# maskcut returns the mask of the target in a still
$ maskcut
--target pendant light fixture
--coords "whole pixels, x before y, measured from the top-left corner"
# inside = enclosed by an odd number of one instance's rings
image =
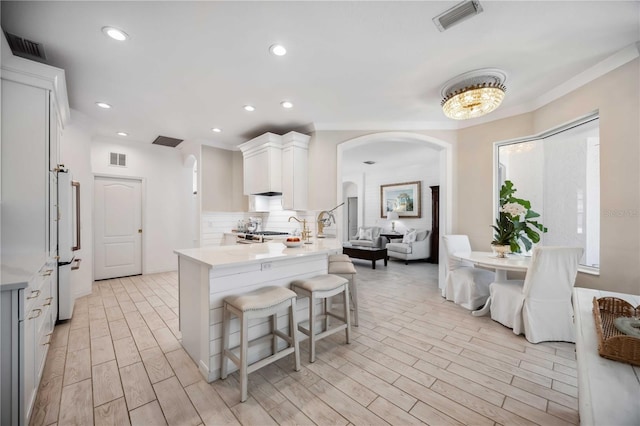
[[[442,100],[441,104],[445,115],[451,119],[461,120],[480,117],[496,109],[504,99],[506,88],[504,84],[506,80],[506,72],[493,68],[488,68],[468,72],[448,81],[441,90]]]

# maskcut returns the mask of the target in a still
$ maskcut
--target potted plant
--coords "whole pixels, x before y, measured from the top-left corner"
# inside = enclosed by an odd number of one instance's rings
[[[491,243],[499,257],[505,257],[506,253],[511,252],[521,252],[520,241],[528,252],[532,247],[533,243],[538,243],[540,240],[539,232],[545,233],[548,229],[534,219],[541,216],[531,209],[531,203],[527,200],[517,198],[513,195],[517,191],[513,186],[513,182],[506,180],[502,186],[500,192],[500,203],[499,216],[496,220],[496,224],[492,226],[495,232],[494,239]]]

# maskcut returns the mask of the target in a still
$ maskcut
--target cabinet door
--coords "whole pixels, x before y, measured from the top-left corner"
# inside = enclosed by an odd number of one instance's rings
[[[37,271],[41,265],[45,263],[48,256],[48,245],[49,211],[48,196],[49,180],[48,176],[49,164],[48,151],[49,115],[49,98],[46,90],[2,79],[2,155],[1,161],[2,179],[1,186],[2,202],[1,206],[2,252],[3,256],[20,256],[31,260],[32,264],[27,266],[28,270]]]
[[[49,170],[54,171],[57,167],[59,163],[60,153],[60,128],[58,112],[52,95],[49,93],[50,100],[49,101],[49,142]]]
[[[264,152],[253,153],[245,157],[243,166],[244,174],[244,194],[249,195],[262,192],[265,192],[265,189],[268,184],[268,178],[266,168],[267,153],[263,151]]]
[[[22,358],[23,362],[20,366],[20,375],[23,379],[22,382],[20,416],[22,420],[21,424],[25,424],[30,415],[34,400],[37,388],[36,383],[35,358],[35,335],[38,316],[42,313],[41,308],[36,306],[28,311],[24,320],[23,335],[22,344],[23,342],[23,354]]]
[[[294,185],[294,152],[292,147],[289,147],[282,150],[282,205],[284,210],[295,210]]]
[[[307,210],[308,172],[308,150],[297,146],[290,146],[283,149],[282,156],[282,197],[283,209],[288,210]]]

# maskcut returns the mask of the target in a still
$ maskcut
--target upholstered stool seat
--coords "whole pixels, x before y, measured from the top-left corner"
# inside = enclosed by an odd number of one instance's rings
[[[241,403],[247,400],[247,393],[248,374],[262,367],[293,353],[295,360],[295,371],[299,371],[300,367],[299,346],[296,329],[295,315],[297,294],[286,287],[270,286],[240,295],[230,296],[224,299],[223,310],[223,325],[221,367],[221,378],[226,379],[228,370],[227,358],[233,362],[240,370]],[[250,345],[266,339],[272,339],[272,355],[248,365],[248,350]],[[249,319],[261,318],[270,317],[270,333],[249,342],[248,338]],[[240,346],[229,349],[231,315],[238,317],[240,324]],[[289,335],[285,334],[278,329],[277,322],[277,313],[289,309]],[[286,341],[289,345],[282,350],[278,351],[278,337]],[[239,356],[234,353],[239,348]]]
[[[328,269],[329,274],[341,276],[349,280],[349,288],[351,303],[353,306],[354,317],[353,315],[353,325],[358,327],[358,296],[355,278],[357,272],[355,267],[351,261],[331,261],[331,257],[330,255]],[[348,260],[350,258],[345,255],[338,255],[341,256],[346,256]]]
[[[303,323],[298,324],[298,330],[309,337],[309,359],[312,364],[315,360],[315,351],[316,341],[345,329],[346,339],[346,343],[350,343],[350,329],[351,325],[349,303],[349,289],[348,280],[342,277],[335,275],[327,274],[315,276],[311,278],[293,281],[292,288],[300,297],[309,297],[309,313],[308,328],[305,327]],[[343,297],[343,314],[339,315],[331,311],[331,297],[342,293]],[[320,315],[316,313],[316,299],[321,299],[324,303],[324,314]],[[317,324],[318,320],[324,320],[324,325],[323,330],[319,330]],[[339,320],[341,324],[335,325],[330,324],[330,318],[334,318]]]
[[[329,263],[336,262],[351,262],[351,258],[348,255],[344,254],[337,254],[333,255],[329,255]]]

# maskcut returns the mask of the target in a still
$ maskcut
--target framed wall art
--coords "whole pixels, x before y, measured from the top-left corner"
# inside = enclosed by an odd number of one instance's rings
[[[393,211],[397,212],[400,218],[421,218],[421,181],[410,182],[384,185],[380,185],[381,214],[381,218],[386,218],[388,212]]]

